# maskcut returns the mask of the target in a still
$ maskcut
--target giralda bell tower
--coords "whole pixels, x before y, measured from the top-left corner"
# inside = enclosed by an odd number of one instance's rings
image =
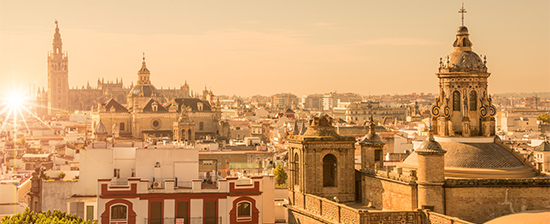
[[[58,22],[56,20],[55,23],[56,27],[53,42],[53,51],[49,53],[48,58],[48,113],[53,114],[65,112],[68,108],[68,91],[69,87],[68,82],[68,54],[62,51],[62,42],[61,37],[58,26]]]

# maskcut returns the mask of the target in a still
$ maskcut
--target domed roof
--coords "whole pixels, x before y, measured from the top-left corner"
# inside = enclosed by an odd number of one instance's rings
[[[459,28],[458,26],[457,33],[460,34],[468,34],[468,28],[465,26],[460,26]]]
[[[102,134],[107,133],[106,128],[102,122],[100,121],[98,125],[96,125],[95,132],[97,134]]]
[[[448,67],[453,68],[485,68],[485,64],[481,58],[475,52],[471,51],[453,51],[453,52],[449,54]]]
[[[372,114],[369,126],[369,133],[363,137],[359,144],[384,144],[384,143],[380,137],[376,134],[375,128],[376,126],[373,121]]]
[[[511,153],[503,147],[495,143],[471,143],[449,142],[439,142],[441,149],[448,151],[445,155],[445,167],[466,168],[493,169],[511,168],[522,167],[525,165]],[[416,159],[410,156],[417,153],[412,153],[403,163],[412,165],[416,165]]]
[[[433,136],[431,136],[426,140],[425,140],[415,152],[435,153],[445,153],[446,151],[442,148],[441,144],[434,140]]]
[[[526,165],[503,146],[496,143],[472,143],[450,142],[440,142],[441,149],[448,151],[444,154],[445,166],[445,173],[446,177],[466,177],[468,178],[494,176],[492,177],[500,177],[499,175],[510,177],[513,175],[518,175],[522,177],[535,176],[536,174]],[[418,156],[416,150],[406,158],[400,166],[406,168],[416,168],[418,164],[417,160]]]
[[[485,58],[482,59],[479,55],[472,51],[473,43],[469,39],[469,35],[467,27],[463,26],[458,28],[455,41],[453,44],[454,49],[445,59],[441,58],[440,65],[440,70],[451,72],[472,71],[487,72],[486,62]]]
[[[138,96],[147,97],[152,97],[157,96],[159,95],[157,90],[153,85],[149,84],[138,84],[134,86],[133,86],[129,93],[130,96],[133,97],[140,97]]]

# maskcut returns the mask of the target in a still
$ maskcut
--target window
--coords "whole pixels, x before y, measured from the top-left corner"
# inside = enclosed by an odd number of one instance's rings
[[[191,129],[188,129],[188,133],[187,140],[192,141],[191,136],[192,136],[192,132]]]
[[[158,105],[155,101],[152,105],[152,111],[154,112],[158,111]]]
[[[460,111],[460,104],[461,106],[460,99],[460,92],[458,91],[454,91],[453,94],[453,111]]]
[[[323,159],[323,186],[326,187],[335,187],[336,185],[337,164],[337,161],[335,156],[331,154],[327,154]]]
[[[200,131],[204,130],[204,122],[199,122],[199,129]]]
[[[114,169],[114,177],[120,178],[120,169]]]
[[[477,109],[477,95],[476,91],[471,91],[469,95],[469,105],[470,103],[469,107],[470,111],[476,111]]]
[[[249,202],[241,202],[237,204],[237,217],[250,217],[251,215],[251,203]]]
[[[110,217],[111,215],[111,220],[126,220],[127,218],[127,207],[124,205],[115,205],[111,207],[111,212]]]
[[[205,210],[204,217],[204,223],[211,223],[215,224],[218,223],[217,214],[217,201],[206,201],[204,204],[204,212]]]
[[[198,111],[202,111],[203,109],[203,104],[201,103],[197,103],[197,109]]]
[[[150,202],[150,215],[149,213],[150,224],[161,224],[163,220],[162,211],[162,202]]]
[[[119,126],[119,130],[122,131],[126,130],[125,129],[125,123],[121,122]]]
[[[177,202],[176,212],[176,219],[184,219],[184,224],[189,224],[189,202]]]
[[[297,152],[294,157],[294,165],[293,163],[294,171],[294,185],[299,185],[299,156]]]
[[[94,206],[86,206],[86,220],[93,220],[94,218]]]

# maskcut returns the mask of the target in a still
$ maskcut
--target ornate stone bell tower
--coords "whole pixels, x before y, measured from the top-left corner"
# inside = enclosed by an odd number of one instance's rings
[[[488,79],[490,75],[487,71],[486,62],[486,56],[482,58],[472,51],[473,44],[469,39],[469,33],[467,27],[463,25],[458,28],[453,52],[444,58],[440,58],[440,63],[439,72],[436,74],[439,79],[439,96],[431,109],[432,119],[435,134],[439,136],[447,136],[451,137],[456,136],[468,137],[473,136],[485,136],[487,137],[495,135],[495,122],[496,108],[494,107],[488,94]],[[464,13],[466,12],[463,7],[459,12]]]
[[[52,45],[53,47],[53,51],[49,53],[48,58],[48,113],[51,114],[62,113],[68,110],[68,92],[69,88],[68,79],[68,54],[62,51],[62,42],[57,20],[55,22],[56,26]]]

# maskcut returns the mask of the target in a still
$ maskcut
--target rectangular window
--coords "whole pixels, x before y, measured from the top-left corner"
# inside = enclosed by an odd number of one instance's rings
[[[206,201],[204,205],[204,224],[216,224],[217,222],[217,201]]]
[[[189,224],[189,203],[187,202],[177,202],[176,209],[176,221],[177,219],[176,223],[180,223],[182,222],[177,222],[179,220],[183,219],[184,221],[183,223],[185,224]]]
[[[382,151],[380,150],[375,150],[375,162],[377,162],[381,161],[381,155]]]
[[[162,214],[162,202],[150,202],[150,209],[149,220],[149,224],[162,224],[163,219]]]
[[[93,220],[94,218],[93,219],[94,215],[94,207],[92,206],[86,206],[86,220]]]

